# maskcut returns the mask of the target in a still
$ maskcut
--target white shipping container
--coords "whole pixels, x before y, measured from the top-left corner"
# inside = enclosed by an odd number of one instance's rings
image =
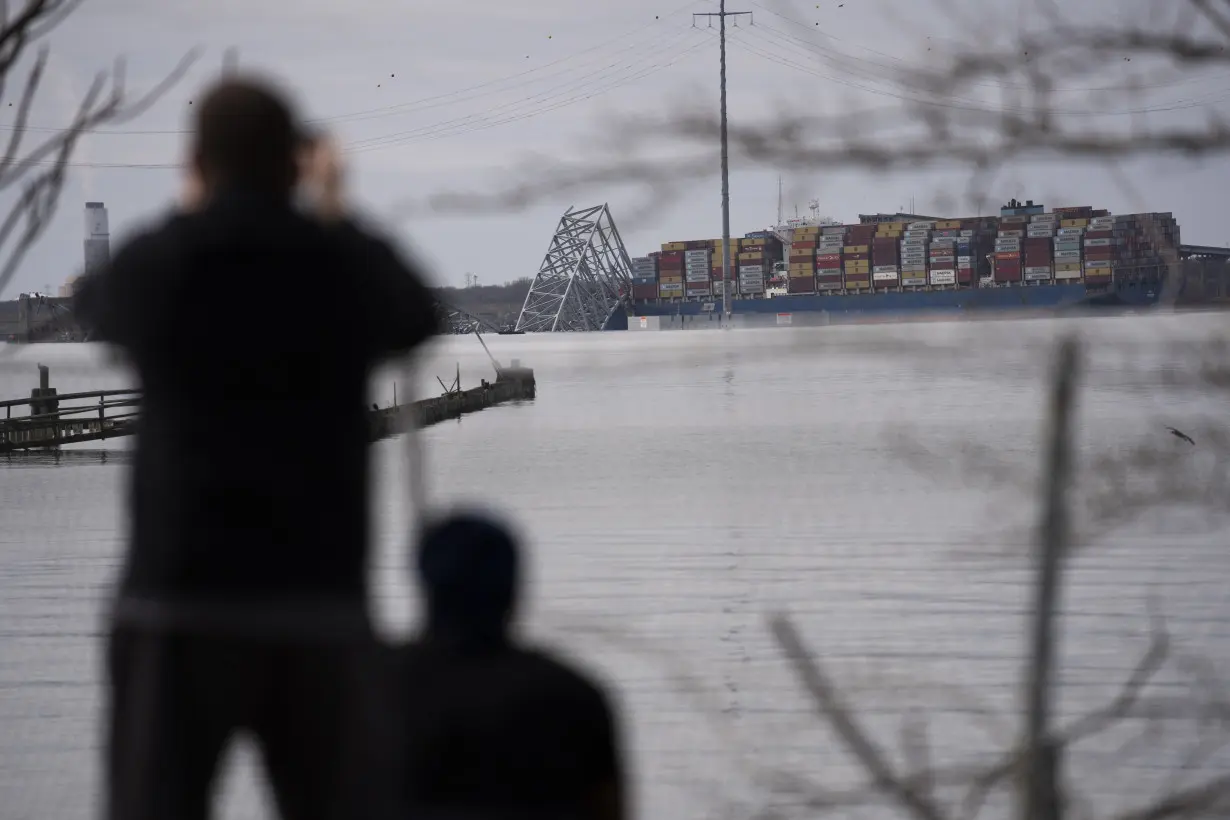
[[[897,265],[883,265],[881,266],[874,266],[872,269],[873,274],[884,273],[891,273],[895,274],[898,270]]]
[[[897,271],[894,269],[891,271],[874,271],[872,277],[874,281],[891,281],[897,279],[898,275]]]
[[[1112,262],[1109,260],[1098,260],[1094,261],[1089,261],[1085,262],[1084,266],[1086,270],[1093,269],[1103,269],[1112,267]]]
[[[1023,277],[1025,281],[1036,281],[1051,280],[1051,273],[1049,269],[1042,271],[1029,272],[1028,270],[1025,272]]]
[[[840,276],[842,272],[841,268],[823,268],[816,271],[816,275],[824,277],[836,276]]]
[[[1081,271],[1077,269],[1075,270],[1056,270],[1054,276],[1055,280],[1068,280],[1081,278]]]
[[[927,239],[930,235],[930,230],[908,230],[902,233],[903,239]]]
[[[1080,250],[1057,250],[1054,255],[1056,260],[1064,260],[1079,259],[1081,255]]]
[[[924,262],[910,262],[902,264],[901,269],[904,271],[924,271],[928,268]]]
[[[711,252],[710,249],[692,249],[685,251],[685,258],[707,258]]]
[[[907,224],[908,231],[931,231],[935,226],[935,222],[931,221],[920,221]]]
[[[927,284],[927,280],[925,276],[921,277],[911,277],[907,278],[903,276],[901,283],[904,286],[924,286]]]
[[[1083,242],[1086,247],[1106,247],[1113,244],[1114,240],[1110,238],[1101,238],[1097,239],[1087,239]]]
[[[966,229],[959,232],[959,237],[967,237],[971,238],[975,235],[975,231],[971,229]]]
[[[740,274],[753,274],[762,275],[764,271],[764,265],[740,265],[739,270]]]
[[[951,264],[956,261],[956,257],[952,255],[932,255],[930,260],[933,265],[940,265],[941,267],[946,264]]]
[[[957,262],[972,262],[972,255],[957,255]]]
[[[683,283],[663,283],[659,285],[659,290],[662,295],[677,295],[683,293]]]
[[[823,227],[821,230],[821,235],[826,236],[844,236],[845,232],[845,228],[842,226],[832,226],[830,227]]]
[[[1043,214],[1038,214],[1032,215],[1030,221],[1035,224],[1042,223],[1054,223],[1058,221],[1056,215],[1053,213],[1047,213]]]
[[[1052,269],[1050,266],[1029,266],[1024,268],[1024,272],[1027,274],[1032,273],[1040,273],[1049,275]]]
[[[816,287],[817,291],[822,291],[839,290],[843,288],[843,283],[839,281],[835,281],[833,282],[817,282]]]
[[[1078,237],[1083,234],[1085,229],[1081,227],[1066,227],[1057,229],[1057,235],[1063,237]]]
[[[1007,230],[1000,230],[997,235],[1002,238],[1019,238],[1024,235],[1024,231],[1015,229],[1011,229]]]
[[[1054,244],[1054,249],[1056,252],[1079,251],[1081,248],[1081,244],[1079,241],[1069,242],[1062,242],[1056,241]]]

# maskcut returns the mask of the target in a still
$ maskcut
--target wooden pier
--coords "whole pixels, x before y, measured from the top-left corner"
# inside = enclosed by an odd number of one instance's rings
[[[59,395],[50,387],[48,368],[39,364],[40,384],[28,398],[0,402],[0,454],[29,450],[55,449],[64,445],[101,441],[128,436],[135,432],[141,398],[140,390],[127,389],[94,391]],[[495,382],[482,381],[476,388],[461,391],[459,381],[439,397],[369,411],[369,441],[375,441],[397,435],[413,427],[435,424],[500,404],[535,399],[536,383],[532,369],[520,367],[515,360],[512,367],[498,368]]]

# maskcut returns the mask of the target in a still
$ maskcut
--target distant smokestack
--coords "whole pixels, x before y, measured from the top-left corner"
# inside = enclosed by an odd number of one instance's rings
[[[108,215],[104,203],[100,202],[86,202],[85,207],[85,230],[84,249],[85,273],[89,274],[107,264],[110,256]]]

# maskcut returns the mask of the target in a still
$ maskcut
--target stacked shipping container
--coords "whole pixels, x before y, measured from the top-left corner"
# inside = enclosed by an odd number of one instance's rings
[[[658,281],[657,258],[660,254],[650,254],[650,256],[631,258],[633,289],[633,300],[641,300],[658,299],[660,295]]]
[[[870,290],[871,286],[871,246],[876,230],[876,225],[855,225],[847,228],[844,237],[845,244],[842,249],[842,261],[846,291]]]
[[[712,295],[711,275],[711,263],[712,245],[708,242],[701,243],[688,243],[690,247],[684,251],[685,279],[685,293],[687,297],[692,298],[708,297]]]
[[[786,276],[775,281],[792,294],[928,289],[998,285],[1033,286],[1084,281],[1095,287],[1133,276],[1158,278],[1177,259],[1178,227],[1170,213],[1115,216],[1085,206],[1053,209],[1049,214],[1035,207],[1006,208],[999,218],[902,222],[898,221],[844,226],[805,226],[795,229],[791,247],[786,250],[771,232],[757,232],[730,241],[731,282],[722,281],[722,240],[666,243],[660,252],[633,260],[633,295],[636,300],[721,298],[724,283],[739,297],[763,296],[776,263],[785,256]]]
[[[687,243],[667,243],[662,246],[662,252],[658,260],[659,276],[658,274],[659,298],[664,299],[680,299],[684,297],[684,288],[683,255]]]
[[[805,226],[794,231],[792,243],[787,262],[787,293],[816,293],[816,256],[820,230],[818,226]]]
[[[878,225],[871,246],[872,284],[874,289],[896,289],[900,284],[900,271],[901,257],[898,245],[906,224],[899,222],[885,222]]]
[[[928,284],[934,287],[955,287],[957,283],[957,268],[958,242],[960,238],[961,224],[959,220],[937,221],[931,234],[928,276]]]
[[[846,227],[842,226],[827,226],[821,228],[816,250],[816,287],[818,292],[840,291],[843,287],[842,264],[842,250],[845,244]]]

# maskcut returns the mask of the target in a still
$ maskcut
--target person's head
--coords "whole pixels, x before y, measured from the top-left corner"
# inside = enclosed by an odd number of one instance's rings
[[[516,606],[520,571],[519,545],[509,529],[483,513],[457,512],[429,525],[423,534],[419,548],[417,565],[418,577],[426,604],[428,634],[444,634],[464,640],[495,641],[504,639]]]
[[[290,105],[278,91],[263,82],[249,79],[226,79],[211,88],[196,108],[195,138],[192,150],[192,161],[206,191],[211,193],[223,189],[239,189],[290,197],[298,181],[300,159],[305,139]]]

